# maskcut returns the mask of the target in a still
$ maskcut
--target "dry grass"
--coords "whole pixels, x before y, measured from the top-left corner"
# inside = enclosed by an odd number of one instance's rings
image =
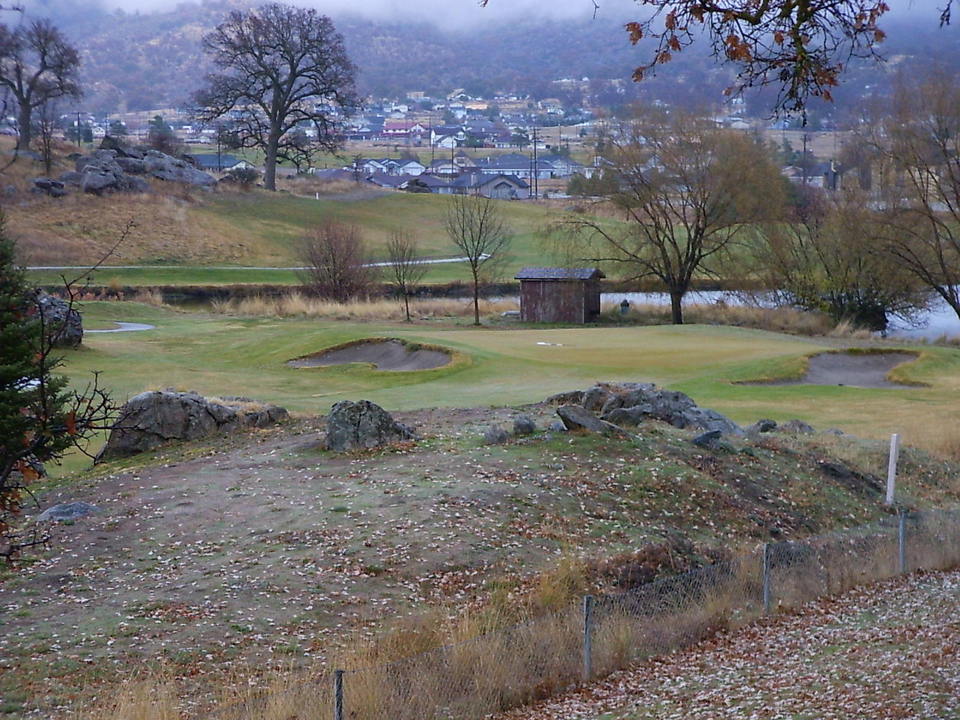
[[[525,599],[499,603],[452,618],[439,609],[418,618],[402,621],[390,632],[371,639],[359,638],[337,653],[331,667],[344,667],[344,707],[347,715],[362,720],[423,720],[483,717],[557,693],[582,679],[583,621],[578,597],[589,589],[586,564],[573,558],[567,558],[541,577]],[[724,572],[702,568],[619,595],[602,597],[595,608],[592,653],[594,675],[606,675],[641,659],[662,655],[692,645],[722,629],[738,628],[759,618],[763,611],[759,551],[753,551],[733,560]],[[822,538],[809,544],[772,546],[772,596],[776,610],[790,610],[810,600],[890,577],[897,572],[896,519],[885,526]],[[333,702],[333,672],[278,674],[261,690],[241,681],[212,716],[229,720],[292,720],[330,713]],[[941,511],[908,518],[908,569],[945,569],[960,563],[960,517]],[[173,683],[162,674],[130,682],[105,709],[90,716],[92,720],[176,720],[180,717]]]
[[[835,325],[826,315],[802,311],[790,308],[763,308],[751,306],[738,306],[721,303],[685,305],[684,310],[684,322],[692,324],[714,324],[753,328],[776,332],[810,336],[855,337],[852,329],[845,325]],[[621,316],[618,303],[603,305],[602,312],[608,321],[618,321],[640,324],[666,324],[671,322],[670,306],[646,304],[633,304],[626,316]]]
[[[296,317],[358,321],[401,321],[405,319],[404,309],[400,300],[357,300],[346,304],[306,296],[296,291],[276,298],[255,297],[212,302],[212,311],[219,314],[265,317]],[[419,299],[411,302],[411,313],[415,318],[424,319],[448,317],[466,317],[472,315],[472,305],[466,301],[454,299]],[[515,302],[499,301],[481,301],[481,314],[490,315],[519,308]]]
[[[377,192],[376,188],[369,184],[352,182],[348,180],[323,180],[310,176],[298,176],[294,177],[277,178],[278,188],[299,195],[314,195],[318,194],[322,196],[337,195],[366,191]]]

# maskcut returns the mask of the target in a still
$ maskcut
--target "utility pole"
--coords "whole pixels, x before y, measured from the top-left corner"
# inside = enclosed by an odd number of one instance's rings
[[[533,154],[532,159],[534,195],[535,198],[539,198],[538,171],[538,159],[537,146],[538,128],[534,124],[533,133]]]
[[[807,159],[808,161],[807,151],[808,135],[805,131],[802,135],[803,150],[802,151],[802,183],[805,187],[808,183],[808,174]]]
[[[81,147],[81,130],[80,115],[81,115],[80,111],[77,111],[76,128],[76,140],[78,148]]]

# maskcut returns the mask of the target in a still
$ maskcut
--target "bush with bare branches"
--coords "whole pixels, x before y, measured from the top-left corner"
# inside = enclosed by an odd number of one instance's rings
[[[313,228],[302,240],[298,251],[299,257],[305,268],[302,272],[302,283],[315,295],[342,303],[360,297],[368,296],[377,279],[376,269],[370,266],[361,234],[357,226],[330,221]]]

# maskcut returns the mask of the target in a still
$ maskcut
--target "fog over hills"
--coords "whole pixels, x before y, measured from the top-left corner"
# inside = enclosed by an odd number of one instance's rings
[[[374,95],[401,96],[410,89],[443,94],[457,87],[484,96],[502,89],[547,98],[557,91],[549,82],[562,77],[626,79],[645,56],[627,41],[622,22],[637,15],[638,7],[632,0],[603,0],[595,18],[591,0],[491,0],[491,7],[480,8],[474,0],[326,0],[312,4],[333,17],[359,70],[360,90]],[[201,38],[230,11],[260,4],[254,0],[204,0],[198,3],[169,0],[25,0],[28,17],[51,17],[80,48],[88,94],[84,103],[88,110],[143,109],[182,105],[202,80],[206,65],[200,47]],[[910,3],[910,12],[899,12],[888,20],[887,66],[855,62],[836,95],[837,106],[828,110],[847,111],[865,91],[885,85],[884,76],[901,68],[936,61],[960,67],[958,28],[938,29],[935,5]],[[626,82],[622,102],[657,97],[671,102],[708,106],[717,104],[734,76],[730,68],[717,65],[702,45],[682,53],[655,78],[639,86]],[[763,95],[754,98],[758,108],[773,106]],[[18,22],[16,14],[8,14],[0,20]]]

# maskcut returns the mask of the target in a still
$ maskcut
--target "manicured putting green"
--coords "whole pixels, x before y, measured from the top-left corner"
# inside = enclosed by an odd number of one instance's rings
[[[296,412],[323,413],[337,400],[367,398],[394,410],[444,406],[512,405],[538,401],[550,394],[603,381],[651,381],[687,392],[703,405],[714,408],[745,424],[764,416],[779,420],[798,417],[820,428],[835,427],[859,435],[880,437],[889,432],[901,432],[909,440],[921,441],[929,430],[960,421],[960,409],[952,398],[960,386],[960,350],[925,347],[900,379],[929,385],[905,389],[869,389],[821,386],[749,386],[737,381],[795,376],[803,370],[807,357],[829,348],[813,340],[753,330],[716,326],[538,329],[476,329],[469,326],[391,325],[291,319],[240,318],[178,312],[130,303],[87,303],[84,308],[87,321],[103,326],[115,320],[149,323],[158,327],[146,332],[90,335],[81,350],[66,353],[66,370],[79,383],[92,370],[102,370],[102,378],[121,398],[149,388],[175,387],[213,395],[242,395],[280,404]],[[286,361],[363,338],[392,338],[454,350],[457,361],[440,368],[403,372],[383,372],[363,364],[291,369]]]

